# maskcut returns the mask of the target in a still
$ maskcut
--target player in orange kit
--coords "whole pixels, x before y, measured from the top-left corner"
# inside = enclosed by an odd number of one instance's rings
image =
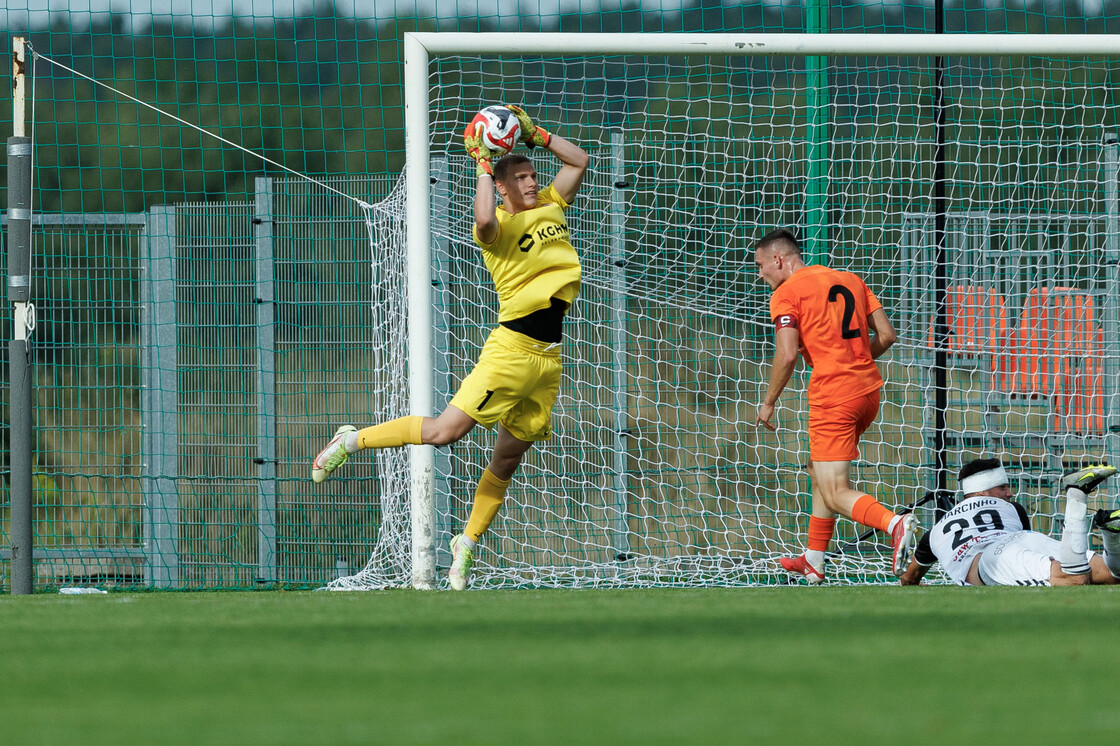
[[[850,482],[851,461],[859,456],[858,441],[877,415],[883,381],[875,362],[898,338],[880,302],[857,274],[804,263],[797,238],[788,230],[778,229],[765,236],[756,243],[755,260],[760,274],[773,290],[769,312],[775,326],[775,351],[767,392],[757,412],[756,424],[775,430],[771,421],[780,395],[792,375],[799,353],[813,369],[808,387],[810,459],[808,467],[813,487],[812,513],[809,520],[807,552],[798,557],[781,559],[782,568],[815,584],[824,581],[826,555],[833,533],[837,514],[888,533],[892,539],[892,571],[897,577],[906,569],[918,522],[911,513],[897,515],[871,496],[853,489]]]

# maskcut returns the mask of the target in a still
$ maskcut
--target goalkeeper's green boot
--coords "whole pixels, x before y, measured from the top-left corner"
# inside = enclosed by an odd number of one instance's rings
[[[345,448],[345,436],[357,429],[351,425],[343,425],[337,429],[333,438],[321,452],[313,459],[311,476],[315,483],[320,483],[326,480],[332,472],[347,461],[349,454]]]
[[[1104,464],[1095,464],[1064,475],[1061,482],[1064,487],[1076,487],[1087,494],[1092,492],[1102,481],[1116,474],[1117,468]]]
[[[453,537],[450,542],[450,547],[452,555],[452,562],[449,572],[449,581],[453,590],[460,591],[465,590],[468,584],[473,564],[473,550],[465,542],[466,537],[461,534]]]

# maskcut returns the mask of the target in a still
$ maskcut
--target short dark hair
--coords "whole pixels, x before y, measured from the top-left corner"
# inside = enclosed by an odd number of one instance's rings
[[[958,474],[958,482],[974,474],[995,469],[1002,467],[1002,462],[996,458],[978,458],[962,466]]]
[[[496,161],[493,165],[493,177],[495,181],[504,181],[513,167],[527,163],[532,163],[531,159],[521,154],[509,154]]]
[[[768,233],[756,242],[756,250],[760,250],[768,247],[773,244],[779,243],[783,243],[797,255],[801,255],[801,249],[799,241],[794,233],[790,230],[783,228],[779,228]]]

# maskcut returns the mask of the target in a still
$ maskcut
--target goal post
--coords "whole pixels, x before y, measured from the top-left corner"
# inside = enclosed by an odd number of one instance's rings
[[[406,33],[404,45],[406,168],[406,199],[408,302],[408,341],[409,411],[411,415],[432,416],[434,411],[432,331],[430,221],[430,169],[428,137],[427,51]],[[436,581],[435,547],[434,450],[431,446],[410,446],[411,524],[413,586],[418,589],[432,589]]]
[[[585,256],[586,288],[569,321],[557,436],[528,459],[540,464],[524,470],[480,559],[481,585],[730,584],[780,582],[774,559],[802,547],[809,502],[803,371],[782,396],[781,433],[768,439],[751,428],[772,352],[764,289],[758,287],[750,259],[751,240],[777,226],[804,227],[808,210],[820,221],[825,261],[864,275],[900,328],[901,341],[881,364],[888,381],[878,422],[865,437],[854,476],[873,495],[896,510],[919,500],[965,460],[983,454],[1003,457],[1040,512],[1056,513],[1049,501],[1057,472],[1088,459],[1120,457],[1118,400],[1116,136],[1120,129],[1120,106],[1108,92],[1120,58],[1120,35],[407,33],[404,37],[408,288],[408,386],[411,414],[432,416],[441,383],[433,375],[433,286],[452,282],[473,296],[451,310],[458,322],[486,329],[496,321],[496,300],[487,296],[484,273],[471,275],[468,163],[458,138],[464,121],[485,104],[516,102],[593,153],[593,170],[571,218],[573,242]],[[412,582],[418,589],[438,586],[437,469],[431,446],[410,447]],[[808,137],[804,59],[824,57],[831,159],[811,185],[805,150]],[[447,236],[452,257],[432,257],[431,156],[446,155],[454,205]],[[936,128],[934,58],[949,59],[945,210],[933,213]],[[873,541],[833,560],[841,577],[860,583],[885,580],[882,546]],[[452,454],[456,500],[463,507],[492,436],[473,437]],[[458,329],[453,352],[459,379],[474,361],[479,335]],[[929,400],[938,374],[950,391],[940,413]],[[937,271],[947,280],[938,296]]]

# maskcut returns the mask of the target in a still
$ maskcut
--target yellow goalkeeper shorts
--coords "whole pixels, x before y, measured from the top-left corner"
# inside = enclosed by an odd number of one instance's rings
[[[551,436],[551,413],[557,396],[562,370],[558,345],[541,342],[500,325],[490,334],[472,371],[464,380],[450,403],[489,429],[499,422],[515,437],[526,442],[546,440]]]

